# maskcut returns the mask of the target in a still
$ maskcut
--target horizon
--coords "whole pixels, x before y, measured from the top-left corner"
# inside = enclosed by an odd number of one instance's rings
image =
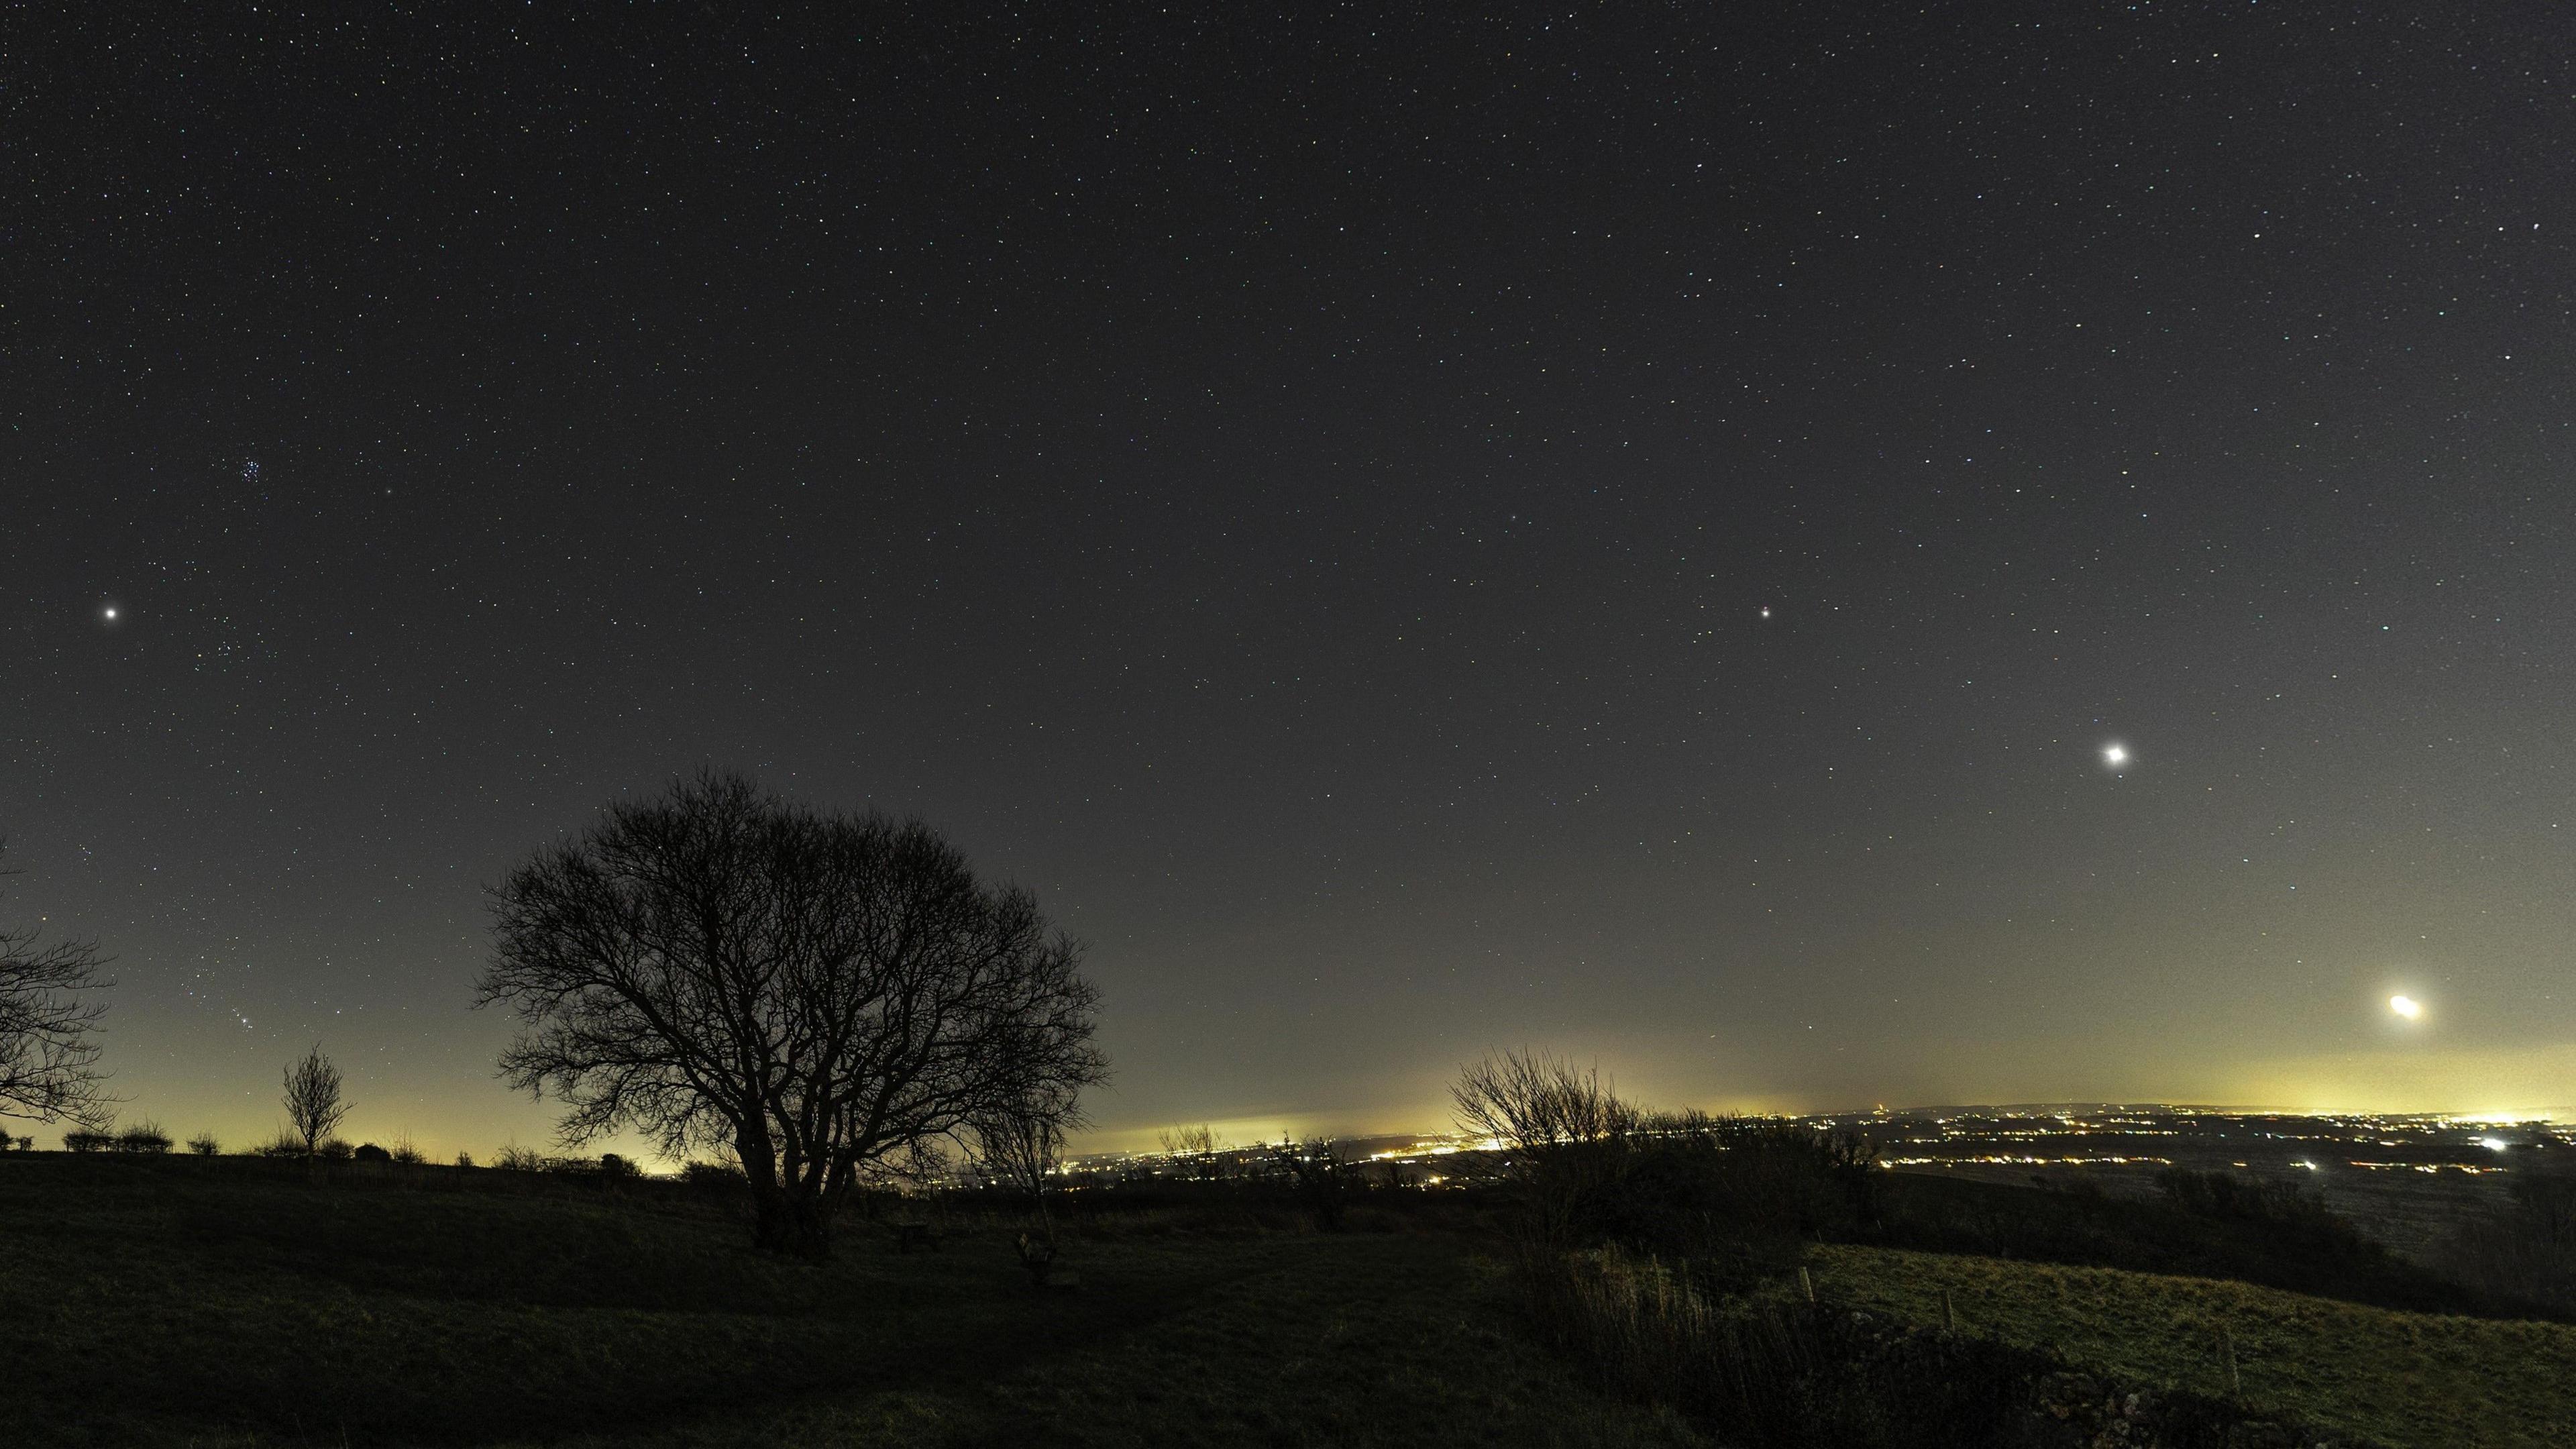
[[[2045,1115],[2068,1110],[2154,1110],[2212,1116],[2260,1116],[2429,1120],[2466,1125],[2559,1124],[2576,1120],[2576,1104],[2466,1110],[2401,1107],[2308,1107],[2137,1099],[2052,1099],[2044,1100],[1899,1104],[1793,1110],[1699,1106],[1713,1115],[1800,1121],[1910,1117],[1979,1113]],[[1209,1127],[1222,1150],[1246,1150],[1281,1141],[1320,1138],[1336,1141],[1405,1137],[1427,1140],[1468,1135],[1447,1115],[1400,1120],[1388,1117],[1361,1125],[1286,1113],[1226,1119],[1182,1118],[1146,1125],[1088,1128],[1069,1134],[1064,1151],[1068,1160],[1107,1156],[1159,1156],[1161,1134],[1179,1127]],[[573,1148],[562,1147],[550,1134],[485,1136],[360,1129],[335,1133],[353,1145],[365,1142],[387,1147],[408,1143],[434,1161],[450,1161],[461,1150],[485,1165],[504,1147],[580,1156],[614,1152],[650,1171],[706,1158],[669,1158],[628,1135]],[[265,1130],[227,1133],[220,1121],[201,1123],[129,1104],[118,1126],[152,1123],[177,1140],[202,1130],[213,1132],[227,1154],[243,1152],[274,1139],[284,1125],[282,1114]],[[67,1124],[44,1127],[11,1118],[0,1125],[14,1135],[33,1137],[39,1150],[55,1150]],[[1690,1104],[1646,1103],[1649,1107],[1682,1110]]]

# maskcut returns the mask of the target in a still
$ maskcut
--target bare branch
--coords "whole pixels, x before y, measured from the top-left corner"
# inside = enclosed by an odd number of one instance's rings
[[[0,930],[0,1114],[43,1122],[68,1121],[90,1130],[103,1130],[112,1116],[113,1099],[105,1091],[106,1074],[98,1068],[100,1023],[106,1006],[84,996],[112,985],[97,974],[105,963],[90,943],[73,941],[44,942],[38,929]]]
[[[1498,1053],[1463,1069],[1451,1092],[1460,1125],[1526,1153],[1626,1136],[1639,1128],[1639,1112],[1600,1080],[1597,1069],[1581,1069],[1545,1051],[1523,1050]]]

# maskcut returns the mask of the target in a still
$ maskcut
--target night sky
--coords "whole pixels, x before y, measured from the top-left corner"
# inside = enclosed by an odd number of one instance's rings
[[[311,15],[87,5],[0,20],[0,821],[18,877],[0,906],[114,955],[107,1058],[131,1120],[265,1137],[283,1063],[317,1040],[349,1070],[353,1137],[477,1151],[544,1141],[553,1115],[492,1078],[509,1019],[467,1009],[488,945],[483,887],[612,798],[712,762],[822,806],[919,812],[1089,943],[1116,1083],[1091,1101],[1102,1145],[1205,1119],[1224,1132],[1439,1127],[1454,1066],[1495,1046],[1553,1045],[1658,1104],[1763,1109],[2113,1098],[2478,1111],[2576,1102],[2575,680],[2576,16],[2560,5],[1761,5],[963,13],[850,6],[755,21],[727,6],[325,7]]]

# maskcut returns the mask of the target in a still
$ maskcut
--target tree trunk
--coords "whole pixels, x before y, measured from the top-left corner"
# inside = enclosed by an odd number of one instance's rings
[[[761,1251],[808,1260],[821,1260],[829,1257],[829,1221],[833,1199],[816,1184],[802,1181],[797,1174],[783,1172],[773,1144],[763,1135],[745,1132],[737,1134],[737,1153],[752,1186],[755,1208],[755,1247]]]
[[[762,1251],[809,1260],[829,1258],[829,1205],[822,1194],[791,1184],[758,1192],[755,1245]]]

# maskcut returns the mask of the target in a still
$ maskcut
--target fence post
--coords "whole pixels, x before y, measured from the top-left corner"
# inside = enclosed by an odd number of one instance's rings
[[[1941,1318],[1942,1327],[1945,1332],[1955,1331],[1955,1321],[1951,1293],[1946,1287],[1940,1291]]]
[[[1798,1271],[1798,1279],[1806,1301],[1812,1305],[1816,1302],[1816,1293],[1809,1269],[1802,1265]]]
[[[2227,1389],[2231,1397],[2240,1393],[2240,1380],[2232,1331],[2222,1326],[2221,1333],[2221,1353]]]

